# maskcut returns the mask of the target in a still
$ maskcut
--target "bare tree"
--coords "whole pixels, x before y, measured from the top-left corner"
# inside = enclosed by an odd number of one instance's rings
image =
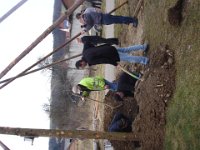
[[[42,106],[42,107],[45,112],[45,113],[49,115],[50,113],[50,104],[46,103],[45,102]]]

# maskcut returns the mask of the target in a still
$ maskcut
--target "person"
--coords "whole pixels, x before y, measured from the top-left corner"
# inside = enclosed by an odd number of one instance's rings
[[[111,132],[132,132],[132,123],[131,119],[130,119],[120,112],[117,112],[114,116],[112,121],[108,128],[108,131]],[[134,146],[134,150],[136,148],[140,148],[141,146],[141,142],[137,140],[133,140],[135,141],[132,141]]]
[[[137,27],[138,23],[138,19],[135,17],[120,16],[116,16],[109,14],[104,13],[99,9],[91,7],[88,8],[86,8],[82,13],[78,13],[77,12],[76,17],[82,25],[81,27],[83,27],[86,32],[90,30],[94,25],[102,25],[119,24],[133,24],[133,27]]]
[[[142,45],[134,45],[129,47],[121,48],[117,48],[113,46],[109,45],[102,45],[94,47],[93,46],[85,47],[83,50],[82,54],[82,58],[75,63],[76,68],[79,69],[83,69],[88,65],[90,66],[100,64],[110,64],[116,66],[117,66],[119,61],[124,61],[132,63],[137,63],[147,65],[149,60],[147,57],[139,56],[133,56],[126,54],[128,52],[141,50],[146,51],[148,47],[147,43]]]
[[[110,125],[109,126],[108,131],[111,132],[131,132],[132,130],[132,121],[124,115],[122,113],[118,112],[114,115],[114,116],[112,121]]]
[[[116,91],[117,87],[117,83],[111,82],[110,82],[102,77],[98,76],[94,76],[96,77],[86,77],[81,80],[77,85],[73,86],[72,90],[73,92],[73,93],[81,95],[83,97],[87,97],[91,91],[100,91],[104,90],[109,89],[113,91]]]
[[[114,99],[117,101],[123,101],[123,98],[126,97],[134,97],[134,93],[133,93],[135,89],[135,85],[138,80],[139,79],[136,79],[132,77],[128,74],[123,72],[120,76],[118,81],[118,85],[117,90],[114,95]]]
[[[84,45],[83,49],[86,49],[88,47],[94,47],[98,45],[99,44],[103,44],[114,45],[112,44],[118,45],[119,43],[119,42],[118,38],[103,38],[99,36],[95,36],[96,35],[92,36],[84,36],[80,38],[77,38],[77,42],[79,43],[83,43]]]

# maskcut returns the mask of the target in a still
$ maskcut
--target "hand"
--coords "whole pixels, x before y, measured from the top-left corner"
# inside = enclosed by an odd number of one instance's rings
[[[116,65],[117,69],[118,69],[122,68],[121,67],[120,63],[118,61],[117,63],[117,67]]]
[[[83,97],[80,98],[82,99],[80,100],[85,101],[85,98]]]
[[[110,88],[109,85],[105,85],[104,87],[105,89],[109,89]]]
[[[81,39],[77,37],[76,39],[77,43],[80,43],[78,44],[82,43],[82,40]]]
[[[86,33],[86,31],[84,30],[82,31],[81,32],[82,35]]]

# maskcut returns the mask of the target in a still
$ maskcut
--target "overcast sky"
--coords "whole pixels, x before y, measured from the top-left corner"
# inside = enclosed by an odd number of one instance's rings
[[[42,109],[42,104],[47,103],[50,96],[50,79],[49,75],[39,72],[17,79],[7,86],[0,90],[0,126],[12,127],[33,128],[49,128],[49,119]],[[1,21],[0,26],[0,72],[3,70],[41,34],[45,30],[52,24],[53,6],[54,0],[29,0],[15,12],[2,22]],[[52,36],[51,34],[35,48],[10,71],[3,79],[16,75],[21,72],[34,63],[38,60],[38,58],[46,55],[52,51]],[[14,136],[0,135],[0,140],[6,144],[11,150],[44,150],[48,148],[48,138],[36,138],[33,147],[30,142],[24,142],[23,137]],[[4,14],[21,0],[0,0],[0,17]]]

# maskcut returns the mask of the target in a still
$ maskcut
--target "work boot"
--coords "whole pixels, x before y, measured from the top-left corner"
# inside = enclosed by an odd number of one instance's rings
[[[144,56],[148,56],[147,55],[149,48],[149,44],[145,43],[144,46],[144,54],[143,52]]]
[[[134,17],[133,18],[133,27],[135,27],[135,29],[138,25],[138,18]]]

